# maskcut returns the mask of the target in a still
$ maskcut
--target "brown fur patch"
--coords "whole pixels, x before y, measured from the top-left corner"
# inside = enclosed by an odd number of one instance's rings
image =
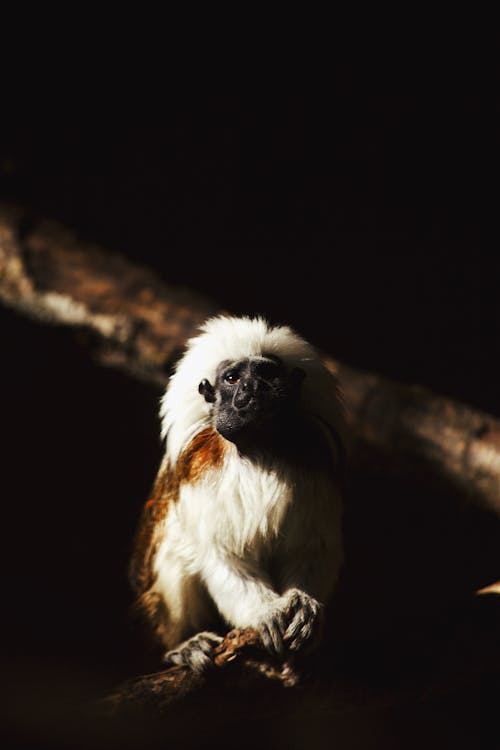
[[[136,593],[141,596],[151,587],[154,582],[153,564],[157,549],[161,539],[171,494],[170,480],[171,472],[168,466],[162,466],[159,471],[150,497],[144,506],[134,541],[132,558],[129,569],[129,574],[132,585]]]
[[[162,538],[170,504],[178,499],[180,485],[184,482],[197,482],[209,468],[220,466],[224,453],[224,439],[209,427],[198,434],[181,454],[173,470],[167,463],[162,464],[155,481],[151,495],[144,507],[135,539],[132,558],[129,570],[132,585],[138,597],[137,609],[152,626],[158,636],[162,638],[167,616],[165,609],[158,597],[152,590],[155,581],[154,562]]]
[[[188,482],[192,483],[198,480],[208,469],[219,467],[222,462],[225,447],[223,438],[217,432],[211,428],[207,428],[196,435],[189,445],[178,458],[175,472],[177,476],[179,485],[183,482]]]

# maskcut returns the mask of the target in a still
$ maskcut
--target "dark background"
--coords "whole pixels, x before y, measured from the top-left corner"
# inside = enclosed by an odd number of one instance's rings
[[[310,339],[345,361],[407,381],[423,383],[496,413],[500,410],[495,364],[498,335],[498,247],[487,235],[493,204],[491,127],[482,101],[464,81],[461,94],[445,89],[445,81],[436,81],[435,87],[401,95],[373,94],[350,69],[338,69],[332,92],[321,100],[215,98],[171,107],[163,126],[129,129],[96,121],[78,129],[55,123],[6,133],[0,146],[1,197],[30,207],[45,216],[60,219],[82,236],[156,268],[166,280],[201,289],[233,312],[263,313],[278,321],[292,323]]]
[[[330,91],[319,100],[213,98],[170,107],[169,117],[159,125],[130,128],[96,122],[72,128],[65,121],[4,131],[0,143],[0,199],[28,207],[33,213],[64,222],[82,237],[156,269],[165,280],[203,291],[235,313],[263,313],[276,322],[290,323],[313,342],[341,360],[410,383],[420,383],[500,416],[498,345],[500,305],[497,290],[500,261],[486,229],[491,202],[483,104],[474,93],[449,94],[441,88],[388,95],[362,89],[352,70],[340,69]],[[9,697],[7,733],[42,744],[64,728],[65,705],[110,689],[120,680],[149,667],[141,642],[128,620],[129,592],[125,574],[132,534],[160,458],[156,392],[115,372],[97,369],[67,332],[38,326],[2,309],[0,315],[2,389],[0,399],[4,445],[2,577],[5,671]]]

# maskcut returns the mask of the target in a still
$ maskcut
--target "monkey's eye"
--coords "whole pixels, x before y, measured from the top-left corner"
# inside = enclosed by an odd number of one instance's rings
[[[240,379],[238,373],[235,371],[230,371],[225,374],[224,379],[225,381],[231,385],[236,384],[239,380]]]

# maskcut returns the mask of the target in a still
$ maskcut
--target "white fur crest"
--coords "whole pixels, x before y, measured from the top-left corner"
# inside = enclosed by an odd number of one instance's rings
[[[202,326],[200,335],[189,340],[186,352],[179,362],[161,402],[162,436],[167,438],[167,456],[174,465],[180,453],[198,432],[209,425],[210,406],[198,392],[198,385],[205,377],[213,384],[218,364],[224,360],[234,361],[248,357],[270,354],[277,356],[289,367],[300,367],[307,373],[303,386],[302,400],[308,413],[318,415],[338,431],[342,431],[342,408],[335,379],[322,363],[313,347],[290,328],[286,326],[271,326],[262,318],[217,316],[210,319]]]

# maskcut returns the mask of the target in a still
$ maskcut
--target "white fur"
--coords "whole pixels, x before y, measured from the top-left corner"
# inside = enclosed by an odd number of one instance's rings
[[[324,602],[329,598],[335,585],[342,560],[341,499],[337,486],[326,473],[311,474],[297,467],[284,471],[282,464],[271,464],[266,468],[241,456],[234,444],[226,441],[222,467],[209,469],[196,483],[181,483],[178,500],[169,509],[163,540],[155,558],[156,590],[165,599],[170,619],[170,647],[205,626],[205,612],[198,595],[200,583],[204,587],[227,622],[235,627],[258,626],[281,609],[285,612],[287,592],[297,589]],[[192,339],[170,382],[161,406],[163,434],[167,436],[167,454],[171,467],[197,433],[210,424],[210,406],[198,392],[198,385],[204,377],[214,382],[216,369],[221,360],[234,360],[269,353],[277,355],[290,367],[301,367],[305,372],[301,407],[309,414],[318,415],[337,430],[341,430],[342,412],[335,381],[322,364],[311,346],[287,327],[271,327],[262,319],[217,317],[210,320],[203,326],[201,335]],[[273,580],[269,577],[272,562]]]
[[[308,413],[319,415],[338,430],[342,430],[342,409],[334,378],[324,366],[312,346],[287,326],[271,326],[262,318],[239,318],[220,316],[209,319],[202,327],[200,335],[188,341],[187,351],[179,362],[161,403],[162,433],[164,438],[168,433],[167,450],[168,458],[174,465],[180,453],[198,432],[209,424],[210,405],[198,394],[198,384],[205,377],[213,384],[217,367],[221,361],[229,359],[235,361],[246,357],[257,356],[267,353],[279,356],[286,365],[302,368],[306,373],[302,393],[303,406]]]

